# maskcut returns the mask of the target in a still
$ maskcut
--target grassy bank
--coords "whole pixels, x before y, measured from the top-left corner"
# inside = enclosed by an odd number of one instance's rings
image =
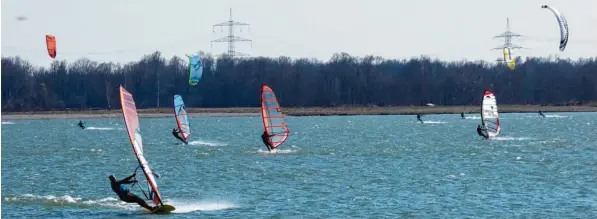
[[[480,106],[436,106],[432,107],[424,106],[373,107],[358,107],[317,107],[295,108],[284,108],[282,109],[285,114],[293,116],[320,116],[343,115],[410,115],[419,113],[424,114],[446,114],[473,113],[479,113]],[[591,106],[549,106],[527,105],[499,105],[499,113],[537,112],[539,110],[546,112],[597,112],[597,107]],[[30,116],[41,117],[53,115],[61,115],[67,117],[70,115],[86,115],[86,117],[101,116],[118,116],[122,114],[119,108],[114,110],[79,110],[57,111],[23,112],[2,112],[3,117],[9,117],[18,116],[25,117]],[[260,114],[260,108],[187,108],[187,111],[195,116],[226,116],[246,116]],[[152,109],[138,109],[141,116],[153,117],[170,116],[173,111],[171,108],[154,108]]]

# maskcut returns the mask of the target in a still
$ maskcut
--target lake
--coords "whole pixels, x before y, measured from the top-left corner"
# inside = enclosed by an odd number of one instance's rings
[[[117,218],[121,217],[144,218],[471,218],[597,218],[597,194],[596,113],[546,113],[547,119],[534,113],[501,114],[502,131],[496,139],[484,140],[475,133],[480,121],[478,115],[467,115],[470,119],[461,119],[459,115],[425,115],[423,124],[417,122],[415,116],[355,116],[287,117],[291,135],[276,153],[268,153],[260,138],[263,128],[260,117],[191,117],[192,136],[188,145],[179,144],[170,132],[176,125],[174,118],[140,118],[144,144],[144,153],[153,170],[159,173],[158,185],[165,202],[178,208],[170,215],[151,215],[135,204],[125,204],[112,192],[107,176],[114,173],[118,179],[130,175],[138,165],[126,133],[122,118],[100,119],[85,119],[87,130],[77,128],[77,120],[23,120],[3,121],[1,126],[2,218]],[[144,196],[137,187],[132,187],[133,193]],[[143,173],[139,171],[136,178],[143,179]]]

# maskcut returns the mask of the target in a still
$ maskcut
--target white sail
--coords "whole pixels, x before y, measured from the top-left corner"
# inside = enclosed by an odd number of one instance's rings
[[[481,116],[483,125],[489,137],[493,137],[497,136],[500,132],[499,115],[495,95],[490,90],[485,90],[483,97]]]

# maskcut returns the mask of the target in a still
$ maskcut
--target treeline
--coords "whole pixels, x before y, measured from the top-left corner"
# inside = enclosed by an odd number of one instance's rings
[[[138,108],[168,107],[172,105],[172,95],[182,94],[187,107],[260,107],[260,86],[265,83],[272,87],[283,107],[335,106],[346,105],[379,106],[418,105],[429,103],[440,105],[479,105],[484,88],[493,90],[500,104],[584,104],[597,100],[597,58],[573,60],[538,58],[527,58],[512,71],[501,64],[481,61],[446,62],[423,57],[406,60],[392,60],[374,56],[354,57],[344,53],[336,54],[327,62],[311,59],[291,59],[287,57],[272,58],[266,57],[236,58],[222,57],[217,59],[208,54],[201,57],[204,65],[203,77],[197,86],[188,85],[188,66],[186,58],[174,57],[168,60],[156,52],[138,61],[124,64],[95,62],[87,59],[81,59],[71,63],[64,61],[54,61],[49,68],[36,67],[18,57],[2,57],[2,111],[24,111],[82,109],[120,109],[118,86],[122,85],[134,95]]]

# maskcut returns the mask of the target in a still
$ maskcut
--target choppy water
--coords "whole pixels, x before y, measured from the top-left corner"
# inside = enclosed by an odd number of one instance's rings
[[[86,119],[88,130],[77,129],[75,120],[26,120],[2,121],[2,218],[62,217],[67,218],[110,218],[121,217],[154,218],[393,218],[597,218],[596,113],[558,113],[542,118],[534,114],[502,114],[502,134],[495,140],[483,140],[475,134],[478,118],[462,120],[459,115],[427,115],[422,118],[429,121],[422,125],[412,116],[288,117],[291,135],[277,154],[268,154],[260,141],[262,126],[259,118],[192,118],[193,134],[189,145],[178,145],[170,132],[176,122],[170,118],[141,118],[145,154],[154,170],[160,173],[159,187],[166,202],[179,208],[171,215],[151,215],[134,204],[122,204],[110,189],[107,175],[112,173],[120,177],[130,174],[137,165],[121,119]]]

